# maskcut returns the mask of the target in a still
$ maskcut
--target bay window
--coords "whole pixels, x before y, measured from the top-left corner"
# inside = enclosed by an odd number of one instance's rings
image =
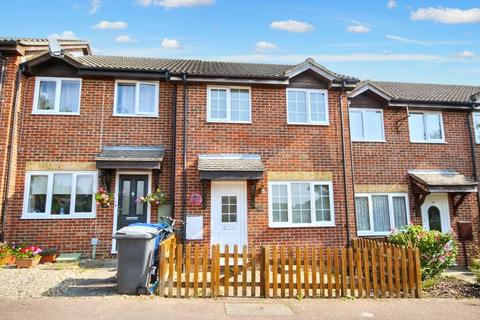
[[[28,172],[26,178],[26,182],[23,218],[28,219],[61,218],[93,218],[95,215],[94,190],[96,190],[96,172],[53,172]]]
[[[325,226],[334,226],[333,199],[332,183],[329,181],[325,182],[319,181],[294,181],[290,182],[280,181],[271,181],[269,184],[269,223],[270,227],[302,227]]]
[[[355,203],[357,227],[358,236],[379,235],[387,235],[393,230],[400,229],[409,223],[408,198],[406,194],[388,193],[372,193],[370,194],[367,193],[363,194],[356,194],[355,199]]]

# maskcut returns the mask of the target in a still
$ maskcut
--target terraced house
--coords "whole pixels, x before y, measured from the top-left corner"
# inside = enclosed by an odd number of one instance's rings
[[[48,41],[40,39],[0,39],[1,65],[1,148],[2,236],[9,241],[29,241],[45,246],[57,246],[63,251],[91,253],[94,245],[98,254],[105,256],[115,253],[116,247],[111,238],[114,231],[133,222],[157,222],[160,215],[171,215],[186,222],[183,229],[183,241],[244,245],[316,243],[343,247],[354,236],[383,236],[408,223],[418,223],[429,229],[459,233],[458,222],[473,226],[474,240],[468,242],[467,255],[472,255],[478,240],[477,142],[480,138],[474,98],[480,87],[367,82],[332,72],[309,58],[296,65],[254,64],[189,60],[99,56],[91,55],[88,43],[81,41],[59,41],[62,50],[49,50]],[[96,205],[94,195],[102,186],[115,194],[114,206],[104,208]],[[166,193],[167,204],[144,203],[138,199],[158,189]]]

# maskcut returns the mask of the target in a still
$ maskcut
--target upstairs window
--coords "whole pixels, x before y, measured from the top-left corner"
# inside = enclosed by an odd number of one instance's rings
[[[384,129],[383,114],[382,110],[376,109],[367,109],[352,108],[350,111],[350,127],[351,137],[352,141],[384,141]]]
[[[444,135],[442,114],[441,112],[421,111],[409,112],[409,120],[410,138],[411,142],[419,142],[436,143],[440,143],[445,142]]]
[[[75,115],[80,113],[80,103],[81,79],[44,77],[37,77],[35,85],[35,93],[33,111],[34,114],[54,114]]]
[[[475,132],[476,142],[477,144],[480,143],[480,113],[474,113],[473,116],[474,128]]]
[[[27,172],[24,206],[23,218],[28,219],[61,218],[93,218],[95,214],[94,190],[96,190],[96,172],[67,172],[61,171],[57,172],[46,171],[42,172]]]
[[[117,81],[115,91],[115,104],[114,115],[121,116],[158,116],[158,83],[152,82],[128,81]]]
[[[378,235],[387,235],[393,230],[400,229],[408,224],[409,222],[408,199],[406,194],[377,193],[373,194],[355,194],[355,203],[357,227],[357,232],[359,236]]]
[[[299,89],[287,89],[287,94],[288,124],[301,124],[324,125],[328,125],[329,121],[328,114],[328,95],[327,90]]]
[[[334,226],[333,198],[332,183],[319,181],[297,181],[293,182],[275,181],[269,182],[269,223],[270,227],[303,227],[326,226]]]
[[[211,87],[208,89],[207,114],[208,112],[207,121],[210,122],[222,122],[245,123],[251,123],[251,107],[250,88],[224,87]]]

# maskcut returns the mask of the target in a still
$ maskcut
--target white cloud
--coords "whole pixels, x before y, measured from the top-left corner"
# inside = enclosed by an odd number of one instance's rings
[[[389,0],[387,3],[387,8],[389,9],[393,9],[397,7],[397,4],[395,0]]]
[[[211,5],[215,4],[215,0],[137,0],[137,2],[141,5],[146,7],[151,5],[160,6],[167,8],[187,7],[202,6]]]
[[[167,49],[174,50],[178,50],[183,48],[181,44],[178,40],[172,39],[164,38],[161,43],[162,48]]]
[[[97,24],[91,27],[95,29],[106,30],[121,30],[126,29],[128,25],[126,22],[120,21],[110,21],[102,20]]]
[[[283,30],[286,31],[299,33],[302,32],[307,32],[311,31],[315,28],[312,24],[305,22],[294,20],[285,20],[283,21],[275,21],[270,24],[270,27],[273,29]]]
[[[448,60],[448,58],[443,56],[430,54],[423,54],[409,53],[401,54],[379,53],[354,53],[352,54],[316,54],[305,54],[283,55],[254,54],[250,55],[218,56],[220,57],[207,57],[207,59],[223,61],[254,62],[285,63],[292,63],[294,64],[305,60],[305,57],[310,57],[319,62],[319,63],[332,62],[392,62],[390,61],[407,62],[417,61],[426,62],[443,62]]]
[[[54,33],[49,35],[48,38],[63,39],[74,40],[79,38],[71,31],[69,30],[67,31],[65,31],[59,34],[58,33]]]
[[[276,44],[264,41],[260,41],[258,42],[257,42],[255,47],[257,52],[263,52],[269,50],[274,50],[278,48],[278,47]]]
[[[386,34],[385,37],[386,38],[390,40],[406,43],[416,44],[426,46],[432,46],[430,43],[413,39],[407,38],[402,37],[395,35]]]
[[[464,10],[456,8],[445,8],[439,7],[437,8],[431,7],[427,8],[419,8],[418,10],[411,13],[411,18],[413,21],[430,20],[441,23],[450,24],[480,23],[480,8],[473,8]]]
[[[118,35],[114,40],[115,42],[124,43],[132,43],[137,42],[137,40],[127,35]]]
[[[457,53],[454,54],[454,57],[462,59],[466,59],[475,57],[477,55],[473,52],[468,50],[465,50],[465,51]]]
[[[90,14],[92,14],[96,13],[96,11],[100,8],[101,4],[101,0],[92,0],[90,4],[90,11],[89,9]]]
[[[348,32],[355,33],[367,33],[372,30],[367,26],[360,24],[353,24],[355,25],[350,25],[346,27],[346,29]]]

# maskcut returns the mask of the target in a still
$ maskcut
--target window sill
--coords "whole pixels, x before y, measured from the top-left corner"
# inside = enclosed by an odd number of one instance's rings
[[[158,118],[158,114],[154,115],[143,115],[127,114],[113,114],[114,117],[128,117],[145,118]]]
[[[59,116],[80,116],[80,112],[43,112],[35,111],[30,114],[35,115],[42,115]]]
[[[288,122],[287,120],[287,124],[289,125],[302,126],[328,126],[330,125],[329,122],[323,123],[302,123]]]
[[[336,227],[335,223],[331,222],[333,223],[313,224],[279,224],[269,223],[269,228],[277,228],[275,229],[282,228],[315,228],[332,227]]]
[[[252,124],[252,122],[250,121],[235,121],[219,120],[215,120],[207,119],[206,123],[215,123],[232,124]]]
[[[447,142],[445,141],[409,141],[413,144],[447,144]]]
[[[63,220],[84,219],[92,219],[96,218],[96,217],[95,213],[87,213],[89,214],[85,214],[63,215],[56,215],[34,214],[23,214],[21,218],[21,220]]]
[[[357,236],[372,237],[382,237],[387,236],[392,233],[390,232],[357,232]]]
[[[385,143],[388,141],[384,140],[353,140],[353,139],[350,141],[354,142],[369,143]]]

